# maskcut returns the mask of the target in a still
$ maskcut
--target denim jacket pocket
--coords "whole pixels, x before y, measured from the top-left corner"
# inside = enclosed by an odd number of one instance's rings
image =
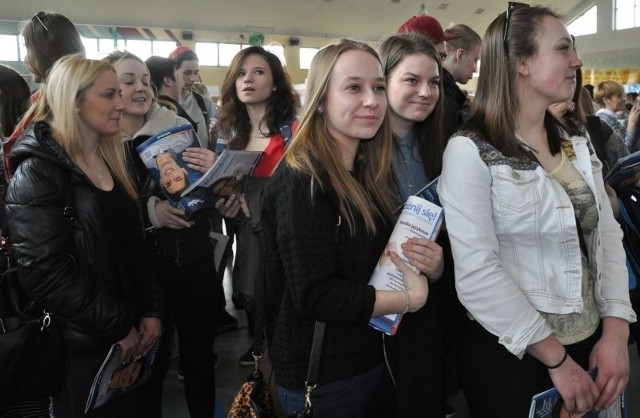
[[[519,212],[534,204],[536,200],[536,181],[537,177],[535,171],[529,170],[517,170],[507,166],[496,166],[494,169],[494,192],[498,201],[503,208]]]

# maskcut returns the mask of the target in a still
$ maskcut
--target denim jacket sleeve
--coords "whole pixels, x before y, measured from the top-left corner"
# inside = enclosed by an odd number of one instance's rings
[[[455,264],[456,288],[461,302],[472,316],[487,330],[498,337],[500,343],[516,356],[521,357],[525,354],[527,346],[545,338],[552,333],[544,320],[512,279],[508,277],[502,266],[492,212],[491,190],[492,178],[490,170],[481,158],[477,147],[471,139],[459,136],[450,139],[443,157],[443,168],[438,189],[445,212],[447,229],[450,238]]]

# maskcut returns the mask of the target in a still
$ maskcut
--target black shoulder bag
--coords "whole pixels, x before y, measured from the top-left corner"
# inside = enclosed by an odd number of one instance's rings
[[[18,280],[16,261],[10,251],[10,241],[0,234],[0,371],[0,415],[9,408],[25,401],[49,397],[62,386],[64,374],[64,355],[62,333],[52,313],[45,310],[40,314],[22,288]],[[70,228],[74,218],[73,197],[69,183],[67,181],[64,212],[64,216]]]

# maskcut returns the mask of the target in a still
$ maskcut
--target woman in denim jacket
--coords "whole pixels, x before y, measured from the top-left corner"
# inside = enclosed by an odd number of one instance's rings
[[[532,395],[555,385],[571,413],[599,409],[611,404],[627,385],[629,374],[627,343],[630,322],[636,321],[629,302],[622,234],[614,219],[602,181],[602,166],[582,132],[572,132],[545,110],[550,104],[570,98],[575,87],[576,71],[583,64],[565,27],[550,9],[510,3],[509,10],[496,18],[488,28],[483,41],[482,66],[472,113],[465,128],[450,140],[445,152],[439,190],[446,215],[455,263],[457,292],[471,319],[462,334],[458,359],[461,382],[474,417],[527,417]],[[599,368],[594,382],[585,369]]]

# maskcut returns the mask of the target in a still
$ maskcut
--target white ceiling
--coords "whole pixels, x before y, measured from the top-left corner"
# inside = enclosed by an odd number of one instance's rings
[[[419,12],[421,4],[425,3],[428,13],[436,17],[445,28],[452,23],[465,23],[482,35],[490,22],[506,8],[507,0],[442,0],[433,2],[422,0],[0,0],[0,20],[24,20],[41,10],[54,10],[64,14],[77,24],[89,24],[115,26],[150,27],[247,33],[256,33],[334,38],[347,37],[369,41],[378,41],[395,32],[404,21]],[[586,9],[593,0],[555,0],[551,6],[558,13],[571,17]]]

